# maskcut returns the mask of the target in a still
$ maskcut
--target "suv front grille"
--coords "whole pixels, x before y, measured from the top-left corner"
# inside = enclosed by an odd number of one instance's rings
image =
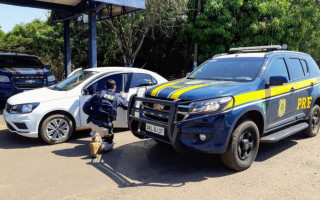
[[[170,106],[158,104],[146,102],[142,102],[142,107],[145,109],[156,111],[159,111],[169,113],[170,111]],[[149,114],[144,114],[145,116],[146,117],[153,120],[161,122],[168,122],[169,119],[167,117],[161,116],[155,115],[157,114],[147,113]],[[182,107],[178,107],[177,116],[176,121],[181,121],[186,118],[187,114],[187,112]]]
[[[44,87],[46,82],[46,79],[44,75],[15,75],[17,76],[13,76],[14,84],[17,89],[32,89]]]

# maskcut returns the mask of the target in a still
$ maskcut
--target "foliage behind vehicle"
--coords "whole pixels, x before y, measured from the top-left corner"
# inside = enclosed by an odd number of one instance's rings
[[[199,42],[199,63],[203,62],[215,54],[227,51],[230,47],[237,46],[265,45],[270,44],[288,44],[290,50],[302,51],[311,54],[318,64],[320,63],[320,40],[318,36],[320,32],[320,4],[313,0],[255,0],[251,1],[235,0],[226,1],[220,0],[201,0],[201,14],[196,18],[196,10],[197,0],[164,1],[148,0],[146,10],[97,24],[98,48],[98,66],[116,66],[135,62],[134,66],[144,66],[167,77],[171,76],[180,77],[184,76],[186,72],[191,71],[194,43]],[[60,81],[64,76],[64,66],[63,27],[61,23],[53,24],[49,16],[47,22],[36,20],[27,24],[16,25],[13,30],[5,34],[0,29],[0,49],[31,50],[44,62],[52,65],[52,70]],[[71,22],[72,63],[75,68],[86,68],[88,64],[88,25],[78,26]]]

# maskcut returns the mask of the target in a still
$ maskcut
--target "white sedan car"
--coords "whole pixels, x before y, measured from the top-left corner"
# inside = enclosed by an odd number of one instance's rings
[[[15,95],[8,99],[3,115],[9,130],[23,136],[35,138],[40,137],[46,142],[50,144],[55,144],[65,142],[72,134],[75,130],[84,128],[88,126],[86,121],[88,116],[82,110],[83,104],[96,92],[104,89],[107,80],[112,79],[116,81],[117,87],[116,92],[124,91],[128,101],[131,95],[139,93],[141,94],[150,86],[163,83],[168,80],[155,73],[150,71],[136,68],[114,67],[102,67],[100,68],[94,68],[76,72],[65,80],[53,86],[47,88],[43,88],[25,92]],[[118,114],[117,119],[114,123],[114,127],[127,127],[127,121],[126,112],[122,108],[118,108]]]

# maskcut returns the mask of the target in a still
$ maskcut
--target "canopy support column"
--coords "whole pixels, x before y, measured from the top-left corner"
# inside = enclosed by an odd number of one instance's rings
[[[89,14],[89,68],[96,68],[97,66],[97,42],[96,25],[96,13],[95,11],[91,11]]]
[[[64,21],[64,38],[65,56],[65,79],[71,72],[71,51],[70,34],[70,22],[71,21],[68,20]]]

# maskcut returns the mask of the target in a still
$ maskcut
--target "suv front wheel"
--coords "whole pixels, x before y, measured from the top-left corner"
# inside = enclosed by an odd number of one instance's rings
[[[230,168],[239,171],[249,168],[255,159],[259,148],[259,131],[255,123],[250,120],[246,120],[239,124],[233,132],[228,146],[227,151],[220,156],[223,163]]]

